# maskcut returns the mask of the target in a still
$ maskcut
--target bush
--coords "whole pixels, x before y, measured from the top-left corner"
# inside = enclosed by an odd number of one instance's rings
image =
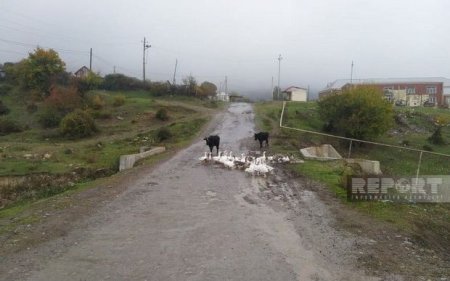
[[[173,135],[171,131],[167,128],[163,127],[157,131],[157,138],[159,141],[160,142],[170,139]]]
[[[155,96],[164,96],[170,93],[170,87],[168,83],[154,82],[152,84],[151,82],[150,90],[151,94]]]
[[[428,139],[429,142],[436,145],[444,145],[445,143],[445,141],[442,135],[441,131],[441,127],[438,127],[434,132]]]
[[[8,84],[2,84],[4,83],[0,84],[0,96],[5,95],[6,95],[11,91],[13,87],[12,86]]]
[[[105,76],[100,87],[102,89],[114,91],[119,90],[139,90],[137,89],[148,90],[149,88],[149,84],[141,81],[135,78],[129,77],[122,74],[110,74]]]
[[[91,107],[96,110],[99,110],[103,108],[105,104],[105,102],[101,96],[97,95],[96,95],[92,98],[91,103]]]
[[[23,131],[23,130],[19,124],[12,120],[8,119],[0,119],[0,135],[7,135],[11,133],[14,133]]]
[[[10,111],[8,107],[1,102],[3,101],[0,101],[0,115],[7,115]]]
[[[365,86],[359,86],[342,91],[342,94],[334,94],[321,99],[318,103],[320,117],[328,124],[323,129],[335,130],[342,135],[359,139],[370,139],[382,135],[392,127],[394,119],[393,112],[393,106],[383,98],[383,93],[375,87]]]
[[[117,107],[121,106],[125,104],[125,96],[121,95],[116,95],[118,96],[114,96],[113,105],[113,106]]]
[[[166,121],[170,118],[169,117],[167,109],[163,108],[162,108],[160,109],[156,112],[156,113],[155,117],[160,120],[165,121]]]
[[[60,131],[63,136],[70,138],[80,138],[90,136],[97,132],[98,130],[92,117],[86,112],[82,110],[78,109],[71,113],[70,113],[62,119],[60,126]]]
[[[44,103],[46,107],[51,107],[56,109],[62,113],[62,114],[66,114],[76,109],[82,107],[83,101],[76,88],[70,88],[55,86],[50,91],[50,95],[45,99]]]
[[[44,128],[53,128],[58,127],[64,115],[54,107],[47,107],[39,114],[38,119],[38,123]]]

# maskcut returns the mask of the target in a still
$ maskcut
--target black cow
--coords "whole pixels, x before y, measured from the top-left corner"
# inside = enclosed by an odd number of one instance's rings
[[[210,149],[211,154],[214,146],[217,148],[217,153],[218,155],[220,141],[220,137],[217,135],[210,135],[209,137],[205,137],[204,140],[206,141],[206,145],[208,145]]]
[[[262,145],[265,140],[267,147],[269,144],[268,140],[269,138],[269,133],[267,132],[258,132],[260,133],[255,133],[254,135],[255,141],[258,140],[260,144],[260,148],[262,148]]]

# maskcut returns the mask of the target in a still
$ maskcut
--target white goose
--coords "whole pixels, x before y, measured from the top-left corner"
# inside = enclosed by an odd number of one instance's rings
[[[221,157],[223,153],[223,152],[220,151],[217,156],[212,157],[212,159],[216,162],[220,162]]]
[[[229,154],[222,163],[223,163],[225,167],[232,169],[236,168],[234,163],[235,159],[232,155],[232,151],[230,151]]]
[[[204,162],[208,161],[209,156],[207,151],[206,153],[205,151],[204,156],[200,157],[199,160],[200,161]]]

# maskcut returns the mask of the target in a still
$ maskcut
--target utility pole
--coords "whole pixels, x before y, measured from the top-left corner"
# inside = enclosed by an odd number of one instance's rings
[[[350,84],[352,84],[353,74],[353,70],[354,64],[352,60],[351,67],[351,71]]]
[[[174,72],[173,79],[173,85],[177,84],[176,83],[176,79],[177,65],[177,59],[176,59]]]
[[[90,65],[89,70],[92,71],[92,48],[90,48]]]
[[[115,75],[116,71],[116,66],[113,66],[113,72]]]
[[[143,45],[143,80],[145,83],[145,73],[146,57],[146,50],[152,46],[148,44],[147,45],[146,39],[144,36]]]
[[[274,91],[273,87],[274,83],[274,78],[272,75],[271,84],[271,94],[274,101],[274,95],[273,97]]]
[[[278,59],[279,63],[278,76],[278,88],[277,99],[280,99],[280,77],[281,63],[282,57],[280,53]]]
[[[224,81],[225,85],[225,94],[228,95],[227,80],[227,76],[225,76],[225,83]]]

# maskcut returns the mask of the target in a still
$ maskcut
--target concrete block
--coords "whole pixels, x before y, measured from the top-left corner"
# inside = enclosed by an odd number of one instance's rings
[[[325,145],[311,147],[300,149],[300,151],[305,159],[310,159],[324,161],[337,160],[342,159],[342,156],[336,151],[332,145],[328,144],[323,144]]]
[[[157,147],[150,149],[150,150],[135,154],[127,155],[122,155],[120,158],[119,171],[120,171],[132,168],[136,162],[149,156],[161,153],[165,151],[165,147]]]

